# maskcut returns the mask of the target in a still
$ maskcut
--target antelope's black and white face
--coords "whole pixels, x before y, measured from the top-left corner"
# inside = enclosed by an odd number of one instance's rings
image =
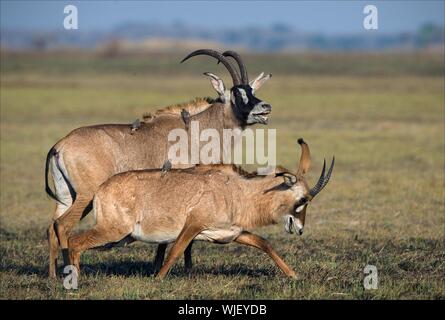
[[[257,98],[254,94],[254,89],[249,85],[240,85],[234,86],[231,90],[231,100],[232,106],[237,117],[241,120],[247,125],[250,125],[258,123],[263,124],[268,124],[268,116],[272,108],[270,104]]]
[[[225,103],[229,103],[229,100],[236,117],[243,122],[243,125],[250,125],[258,123],[263,124],[268,124],[268,116],[270,113],[272,108],[270,104],[261,100],[255,96],[255,91],[261,87],[272,75],[262,73],[254,80],[247,84],[235,85],[230,90],[227,90],[222,80],[214,74],[207,72],[204,74],[210,77],[212,86],[217,92],[220,100]]]
[[[331,165],[326,175],[326,160],[324,162],[321,174],[319,180],[313,188],[309,188],[304,176],[308,171],[310,167],[310,153],[308,145],[300,138],[297,143],[302,147],[302,152],[298,169],[296,174],[285,172],[276,173],[276,176],[284,176],[284,183],[287,187],[287,192],[291,192],[291,197],[290,204],[288,201],[288,212],[284,214],[285,230],[290,234],[295,233],[302,236],[304,228],[306,215],[306,211],[310,201],[326,186],[330,179],[334,165],[335,158],[333,158]]]
[[[285,231],[291,234],[294,233],[298,235],[302,235],[304,228],[306,214],[306,210],[309,203],[310,196],[309,195],[309,191],[305,182],[306,181],[299,181],[290,188],[290,191],[292,191],[294,199],[294,204],[291,210],[288,214],[284,216],[285,224]]]
[[[242,123],[242,125],[250,125],[258,123],[264,124],[268,124],[268,116],[272,109],[271,105],[255,97],[255,91],[259,89],[265,82],[271,78],[271,74],[266,74],[262,73],[252,81],[249,82],[247,70],[239,54],[233,51],[226,51],[222,53],[209,49],[200,49],[191,53],[180,62],[183,62],[194,56],[201,55],[207,55],[215,58],[225,66],[231,75],[233,82],[233,86],[230,90],[230,94],[226,94],[225,86],[221,79],[212,73],[206,72],[205,75],[209,76],[213,87],[218,93],[220,100],[225,103],[229,103],[228,99],[230,98],[230,103],[235,115]],[[234,67],[227,58],[229,57],[234,59],[238,66],[239,70]]]

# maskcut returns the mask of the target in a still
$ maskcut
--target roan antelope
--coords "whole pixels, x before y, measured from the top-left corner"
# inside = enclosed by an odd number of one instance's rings
[[[280,257],[266,240],[247,230],[276,223],[284,218],[286,232],[302,235],[305,220],[306,210],[309,203],[324,187],[329,181],[334,165],[334,158],[325,176],[326,162],[324,164],[321,175],[316,185],[310,190],[304,176],[310,165],[310,154],[308,146],[303,140],[298,139],[302,151],[298,169],[295,174],[282,169],[273,175],[265,176],[246,174],[235,166],[225,165],[209,165],[186,169],[173,170],[162,176],[159,170],[150,170],[134,171],[117,174],[101,185],[94,197],[93,206],[96,224],[92,229],[69,238],[70,256],[75,265],[79,270],[80,254],[85,250],[115,243],[138,240],[150,243],[169,243],[175,241],[167,260],[158,274],[159,278],[164,278],[176,260],[193,240],[203,240],[223,244],[235,242],[259,248],[267,253],[287,276],[295,278],[295,273]]]
[[[213,87],[219,95],[219,99],[197,99],[189,103],[168,107],[151,115],[144,116],[144,121],[131,124],[108,124],[83,127],[74,130],[54,145],[47,154],[45,170],[45,188],[48,195],[57,201],[53,221],[48,230],[49,250],[49,273],[52,278],[56,276],[58,248],[60,244],[65,265],[70,264],[68,252],[68,238],[76,223],[91,210],[91,202],[94,194],[100,185],[115,174],[131,170],[160,168],[167,157],[170,144],[167,138],[170,131],[178,128],[187,129],[187,122],[184,118],[184,111],[190,119],[199,122],[200,131],[209,128],[216,129],[222,135],[222,129],[243,129],[247,126],[258,123],[266,124],[271,110],[271,105],[255,97],[254,92],[272,76],[262,74],[249,84],[246,69],[239,55],[231,51],[227,51],[223,54],[212,50],[205,49],[192,52],[183,61],[197,55],[207,55],[215,58],[227,68],[233,80],[233,87],[228,91],[221,79],[213,74],[205,73],[210,77]],[[160,266],[163,260],[166,246],[162,243],[158,248],[155,265]],[[185,256],[186,266],[191,267],[190,247]],[[228,57],[235,59],[240,70],[241,76],[230,62]],[[48,181],[48,171],[51,174],[55,190],[51,190]]]

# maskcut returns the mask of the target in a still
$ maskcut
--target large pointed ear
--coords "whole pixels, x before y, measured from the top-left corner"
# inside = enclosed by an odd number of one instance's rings
[[[302,150],[302,151],[298,168],[297,173],[298,176],[307,173],[310,167],[311,163],[310,155],[310,151],[308,146],[305,141],[301,138],[298,139],[298,144],[299,144]]]
[[[225,86],[222,80],[217,76],[216,75],[209,72],[206,72],[203,74],[209,77],[210,77],[211,83],[213,87],[216,91],[217,92],[220,99],[224,102],[225,102]]]
[[[265,75],[263,71],[259,76],[250,82],[249,84],[254,92],[260,88],[264,83],[272,77],[272,74],[269,74]]]

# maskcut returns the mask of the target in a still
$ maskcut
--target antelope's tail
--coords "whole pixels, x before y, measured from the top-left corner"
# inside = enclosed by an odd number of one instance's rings
[[[48,182],[49,166],[50,162],[52,157],[57,154],[57,151],[53,146],[49,151],[46,158],[45,169],[45,190],[48,196],[60,203],[64,204],[63,203],[57,196],[50,187]]]

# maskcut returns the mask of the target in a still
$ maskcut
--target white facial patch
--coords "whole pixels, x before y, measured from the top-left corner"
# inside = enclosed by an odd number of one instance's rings
[[[230,90],[225,90],[224,93],[224,103],[226,103],[230,101],[231,99],[230,100],[231,93],[230,95]],[[219,98],[223,99],[222,97]]]
[[[296,230],[300,230],[303,229],[303,225],[300,220],[301,219],[295,218],[294,220],[295,228]]]
[[[293,191],[295,196],[295,200],[297,201],[301,199],[304,195],[304,188],[300,185],[294,185],[292,188]]]
[[[285,215],[284,217],[285,227],[285,231],[289,233],[292,233],[292,226],[294,218],[292,215]]]
[[[296,210],[295,209],[296,213],[299,213],[304,209],[305,205],[303,205],[299,206]]]
[[[239,88],[238,91],[240,93],[243,100],[244,104],[248,104],[249,100],[248,98],[245,90],[241,88]]]
[[[302,235],[300,231],[303,230],[304,227],[300,219],[295,217],[295,216],[289,214],[284,216],[285,226],[285,231],[291,234],[294,233]]]

